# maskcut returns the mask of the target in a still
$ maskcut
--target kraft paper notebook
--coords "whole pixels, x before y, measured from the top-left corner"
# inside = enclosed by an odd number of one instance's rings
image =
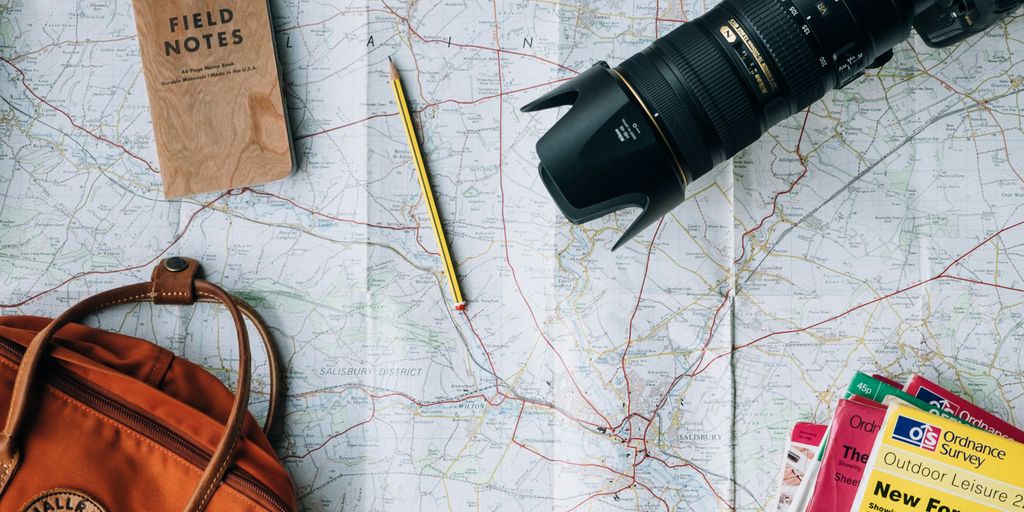
[[[133,0],[136,21],[165,196],[176,197],[274,181],[288,175],[294,167],[294,158],[282,94],[280,76],[269,9],[265,0]]]

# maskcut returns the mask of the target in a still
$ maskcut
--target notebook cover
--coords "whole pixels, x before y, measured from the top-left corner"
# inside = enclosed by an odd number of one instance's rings
[[[284,106],[269,7],[266,0],[133,0],[137,28],[165,196],[177,197],[268,182],[286,177],[294,167],[294,158]]]

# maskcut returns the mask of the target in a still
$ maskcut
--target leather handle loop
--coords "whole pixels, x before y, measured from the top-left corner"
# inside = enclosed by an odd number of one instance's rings
[[[33,386],[40,378],[40,368],[47,346],[59,329],[71,322],[91,313],[112,305],[155,300],[158,294],[154,281],[121,287],[94,295],[74,305],[56,318],[33,338],[23,356],[16,375],[6,422],[0,434],[0,494],[4,490],[16,470],[19,459],[18,438],[30,413],[29,394]],[[194,273],[189,276],[190,287],[199,300],[206,302],[220,302],[226,307],[235,324],[239,353],[237,390],[225,427],[225,433],[219,442],[192,495],[185,510],[189,512],[203,511],[225,475],[242,432],[249,401],[251,382],[251,352],[244,318],[248,316],[261,336],[269,336],[269,332],[254,310],[243,302],[239,301],[217,286],[204,280],[194,279]],[[265,428],[269,430],[277,406],[276,395],[278,380],[277,358],[270,349],[268,359],[271,370],[271,401]],[[271,341],[266,337],[264,344],[272,350]],[[190,259],[189,264],[199,265]]]
[[[150,285],[146,282],[106,291],[90,297],[74,305],[56,318],[33,338],[23,355],[16,375],[6,422],[0,436],[0,465],[4,465],[13,460],[17,452],[16,440],[22,428],[28,413],[28,394],[32,384],[38,380],[39,367],[44,357],[45,347],[59,329],[76,319],[107,306],[144,300],[150,295]],[[0,486],[5,486],[7,482],[0,482]]]
[[[191,258],[171,257],[162,261],[153,269],[151,281],[151,296],[142,300],[149,300],[156,304],[167,304],[190,305],[196,302],[221,302],[217,298],[197,292],[194,284],[200,268],[199,262]],[[270,372],[270,383],[268,409],[263,428],[264,433],[269,436],[279,407],[280,381],[280,372],[279,361],[269,329],[255,310],[241,299],[231,296],[234,302],[256,330],[264,346]]]
[[[239,360],[238,377],[234,402],[225,426],[226,430],[201,477],[200,482],[193,494],[185,511],[190,512],[198,512],[204,510],[209,500],[221,482],[228,468],[241,434],[248,406],[251,384],[251,354],[246,327],[240,310],[233,297],[217,286],[202,280],[195,280],[195,291],[199,296],[215,298],[227,308],[235,323],[239,352]]]
[[[262,429],[265,434],[269,436],[274,426],[280,407],[281,381],[282,377],[280,361],[270,330],[260,315],[251,305],[240,299],[233,296],[235,302],[242,314],[252,324],[260,338],[266,355],[269,372],[269,391],[268,406]],[[201,302],[217,303],[215,299],[199,296],[196,301]]]

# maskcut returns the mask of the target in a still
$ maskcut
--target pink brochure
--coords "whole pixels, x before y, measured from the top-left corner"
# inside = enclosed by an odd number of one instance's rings
[[[827,425],[821,425],[801,422],[796,424],[791,433],[791,442],[799,444],[815,446],[820,446],[827,429]]]
[[[865,401],[839,400],[825,452],[815,484],[813,495],[806,510],[808,512],[832,512],[851,510],[865,467],[886,414],[886,408],[880,404]]]
[[[921,376],[915,374],[906,386],[905,391],[914,396],[954,415],[959,419],[977,428],[1015,441],[1024,443],[1024,432],[996,416]]]
[[[804,478],[808,465],[815,457],[826,433],[827,426],[808,423],[797,423],[791,432],[790,438],[786,445],[785,458],[781,478],[777,512],[787,512]]]

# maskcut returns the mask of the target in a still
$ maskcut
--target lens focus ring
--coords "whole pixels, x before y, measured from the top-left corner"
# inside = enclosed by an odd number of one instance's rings
[[[786,12],[779,2],[772,0],[732,0],[724,3],[748,19],[766,50],[770,55],[789,90],[789,96],[794,107],[792,114],[805,108],[824,95],[826,90],[825,75],[821,69],[818,57],[814,55],[802,30]]]
[[[645,105],[649,108],[690,178],[695,179],[757,140],[767,129],[822,97],[829,86],[824,68],[800,24],[802,18],[791,16],[783,4],[790,5],[787,0],[725,0],[703,16],[679,27],[653,43],[650,47],[628,59],[617,68]]]
[[[713,40],[714,36],[703,30],[678,30],[671,35],[659,40],[653,45],[681,76],[683,84],[690,85],[711,122],[725,152],[731,155],[753,142],[761,135],[762,122],[742,82],[736,78],[736,69],[727,56]]]

